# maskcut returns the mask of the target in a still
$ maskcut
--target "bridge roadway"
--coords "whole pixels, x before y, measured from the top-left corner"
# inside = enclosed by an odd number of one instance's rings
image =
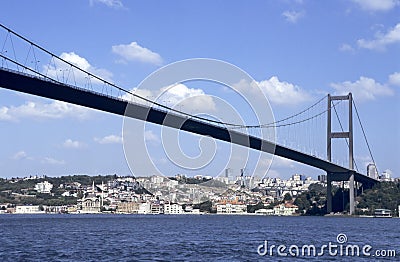
[[[209,136],[219,140],[236,144],[296,161],[326,171],[331,181],[348,181],[351,173],[354,173],[354,180],[361,183],[365,186],[369,187],[378,182],[378,181],[357,172],[319,158],[252,136],[251,136],[216,125],[208,123],[176,114],[168,113],[162,110],[130,102],[96,92],[90,91],[61,83],[2,68],[0,70],[0,87],[29,94],[62,101],[119,115],[133,118],[157,124],[162,125],[205,136]]]

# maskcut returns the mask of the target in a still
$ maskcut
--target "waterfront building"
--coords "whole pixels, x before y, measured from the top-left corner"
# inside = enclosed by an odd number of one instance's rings
[[[264,215],[274,215],[274,209],[258,209],[260,210],[256,210],[255,213],[255,214]]]
[[[163,205],[162,205],[159,203],[151,203],[151,214],[163,214],[164,212]]]
[[[220,214],[236,214],[247,213],[247,206],[244,204],[235,204],[228,203],[224,204],[218,204],[217,207],[217,213]]]
[[[118,204],[117,211],[118,213],[122,213],[137,214],[139,213],[139,203],[133,202],[122,202]]]
[[[99,213],[102,205],[103,197],[102,199],[103,194],[101,194],[101,196],[96,195],[95,186],[93,181],[90,194],[89,192],[85,193],[82,199],[77,199],[78,205],[78,212],[81,213]]]
[[[178,204],[174,203],[173,204],[167,203],[169,204],[164,204],[164,214],[183,214],[184,212],[182,206]]]
[[[150,203],[144,202],[146,203],[140,203],[139,206],[138,214],[150,214],[151,212],[151,207]]]
[[[101,204],[100,198],[95,196],[89,196],[87,197],[83,197],[82,199],[78,199],[78,206],[80,207],[78,212],[81,213],[98,213],[100,212]]]
[[[283,216],[289,216],[295,214],[298,209],[299,208],[295,205],[289,202],[282,204],[280,204],[274,207],[274,215]]]
[[[16,208],[15,213],[18,214],[36,214],[45,213],[44,208],[43,206],[41,209],[39,205],[17,205]]]
[[[192,214],[201,214],[200,209],[193,209],[189,212]]]

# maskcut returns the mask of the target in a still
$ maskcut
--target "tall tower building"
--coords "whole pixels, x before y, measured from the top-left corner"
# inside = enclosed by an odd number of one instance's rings
[[[372,178],[377,179],[378,179],[378,174],[375,164],[371,164],[373,163],[369,164],[368,163],[367,170],[367,175]]]
[[[228,178],[229,178],[230,170],[231,169],[227,168],[225,170],[225,177]]]

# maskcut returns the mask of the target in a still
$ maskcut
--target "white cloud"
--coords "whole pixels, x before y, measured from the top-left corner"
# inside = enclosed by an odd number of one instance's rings
[[[96,3],[100,3],[112,8],[116,8],[117,9],[122,8],[124,7],[122,1],[120,0],[90,0],[90,5],[94,5]]]
[[[271,168],[294,168],[295,166],[295,162],[291,160],[281,157],[274,155],[273,158],[268,158],[263,161],[263,164],[267,166],[271,166]]]
[[[154,64],[157,65],[161,65],[163,61],[160,55],[146,48],[141,46],[136,42],[131,42],[130,44],[124,45],[125,44],[116,45],[112,46],[112,52],[120,56],[123,62],[124,61],[137,61]]]
[[[123,140],[121,136],[113,135],[109,135],[102,138],[94,138],[95,141],[100,144],[122,144]]]
[[[347,44],[342,44],[339,49],[340,51],[345,52],[353,52],[354,50],[354,49],[351,45]]]
[[[164,87],[158,90],[139,89],[135,88],[130,92],[153,101],[157,100],[158,103],[172,107],[178,110],[182,110],[187,112],[191,111],[202,112],[207,111],[207,112],[216,110],[216,105],[213,97],[208,95],[201,89],[194,88],[190,88],[183,84],[179,83],[171,86]],[[120,98],[130,101],[142,104],[148,105],[148,103],[143,100],[136,98],[129,94],[125,94]]]
[[[277,76],[273,76],[269,79],[249,84],[242,81],[234,85],[238,90],[244,93],[256,95],[259,95],[259,87],[262,90],[271,103],[279,105],[297,105],[311,100],[311,95],[302,89],[298,86],[284,81],[280,81]]]
[[[282,13],[282,16],[284,16],[287,22],[293,23],[297,23],[297,21],[305,15],[304,11],[297,12],[295,11],[286,11]]]
[[[362,171],[366,173],[368,171],[366,170],[368,165],[373,163],[373,162],[370,156],[366,155],[356,155],[355,158],[356,162],[358,166]]]
[[[360,39],[356,42],[360,48],[364,48],[366,49],[382,51],[385,50],[386,46],[392,44],[400,43],[400,23],[397,23],[395,27],[389,30],[385,33],[383,33],[379,32],[375,34],[375,39],[371,40]]]
[[[152,143],[157,144],[160,142],[160,138],[155,134],[154,133],[152,130],[146,130],[144,134],[145,140]]]
[[[331,87],[333,87],[338,95],[342,95],[351,92],[357,101],[362,101],[373,100],[381,96],[391,96],[395,92],[386,85],[378,83],[374,79],[362,76],[361,75],[360,79],[354,82],[347,81],[340,83],[331,83]]]
[[[0,121],[3,120],[13,120],[13,118],[10,114],[9,112],[9,108],[7,107],[1,107],[0,110]]]
[[[392,74],[389,77],[389,82],[391,85],[395,85],[400,86],[400,72],[396,72]]]
[[[27,102],[23,105],[17,106],[4,107],[0,108],[0,120],[18,121],[21,118],[46,119],[58,119],[68,117],[74,118],[83,119],[87,118],[89,114],[89,110],[83,107],[78,106],[59,101],[54,101],[50,103],[32,102]]]
[[[216,106],[212,96],[208,96],[202,89],[190,88],[185,85],[180,83],[175,85],[169,86],[161,89],[162,93],[157,101],[164,101],[168,104],[173,106],[178,104],[186,109],[202,112],[207,111],[216,111]]]
[[[64,165],[65,163],[65,161],[63,160],[59,160],[49,157],[44,157],[41,161],[42,164],[58,165]]]
[[[78,70],[73,68],[67,64],[58,59],[54,59],[54,61],[44,66],[43,67],[42,73],[47,76],[59,81],[68,83],[69,84],[88,85],[89,81],[88,75]],[[68,53],[64,52],[59,57],[85,71],[111,82],[113,74],[109,71],[105,69],[95,67],[89,63],[87,59],[84,58],[73,52]],[[99,80],[94,79],[90,79],[90,84],[102,84]]]
[[[400,4],[400,1],[398,0],[352,0],[353,2],[357,4],[363,9],[367,11],[386,11],[390,10],[394,8]]]
[[[27,159],[28,157],[26,152],[24,151],[20,151],[16,153],[12,156],[12,159],[16,160]]]
[[[150,100],[154,100],[155,98],[155,96],[152,91],[147,89],[142,89],[134,88],[129,92],[136,95]],[[146,102],[144,100],[137,98],[134,96],[128,93],[123,94],[120,98],[128,101],[142,104],[146,104]]]
[[[78,141],[74,141],[70,139],[69,139],[65,140],[65,141],[62,146],[65,148],[78,149],[86,147],[86,144],[83,143]]]

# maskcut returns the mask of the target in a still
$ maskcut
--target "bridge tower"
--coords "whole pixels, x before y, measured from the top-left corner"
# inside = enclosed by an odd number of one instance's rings
[[[353,102],[352,99],[352,93],[347,94],[349,95],[343,96],[334,96],[328,95],[328,106],[327,113],[328,111],[327,122],[327,160],[332,162],[332,146],[331,148],[333,138],[348,138],[349,160],[349,168],[350,170],[348,174],[349,180],[350,215],[353,215],[355,211],[355,197],[354,180],[354,176],[353,145],[353,130],[352,107]],[[349,105],[348,110],[349,115],[348,118],[348,132],[332,132],[332,120],[331,116],[332,102],[337,100],[348,100]],[[332,213],[332,186],[333,176],[336,174],[327,172],[327,213]]]

